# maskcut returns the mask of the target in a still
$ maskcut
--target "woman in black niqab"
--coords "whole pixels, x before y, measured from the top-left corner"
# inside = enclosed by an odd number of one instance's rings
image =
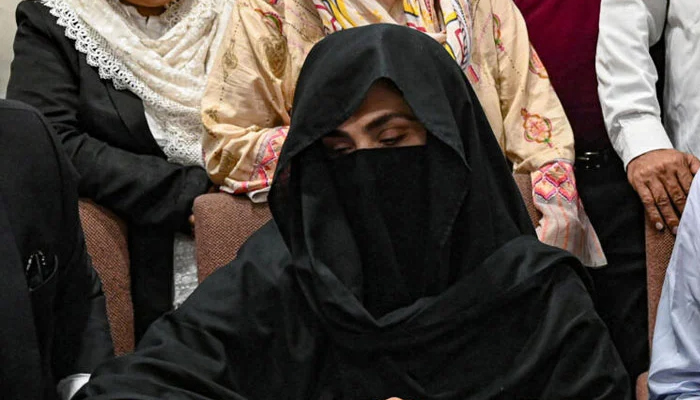
[[[595,313],[585,283],[585,273],[574,256],[538,242],[503,155],[465,77],[446,51],[426,34],[394,25],[373,25],[335,33],[317,44],[307,58],[297,86],[290,132],[281,155],[269,202],[275,219],[251,237],[235,260],[207,279],[181,308],[152,325],[136,352],[101,366],[80,396],[101,399],[189,398],[194,399],[384,399],[395,396],[405,399],[629,399],[627,377],[603,323]],[[321,139],[344,123],[359,108],[370,88],[379,81],[392,83],[428,132],[426,146],[363,150],[331,158]]]

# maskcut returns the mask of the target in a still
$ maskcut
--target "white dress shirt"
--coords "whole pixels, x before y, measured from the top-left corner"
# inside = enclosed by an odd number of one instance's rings
[[[70,400],[89,380],[90,374],[81,373],[72,375],[60,381],[57,387],[58,394],[61,400]]]
[[[672,0],[666,16],[668,0],[602,0],[596,66],[599,83],[599,94],[606,125],[613,146],[624,162],[626,167],[632,159],[651,150],[673,148],[700,156],[700,0]],[[666,70],[664,100],[665,129],[661,122],[655,86],[657,73],[649,53],[649,47],[660,39],[666,23]]]
[[[649,378],[650,398],[667,400],[676,399],[700,399],[700,179],[695,179],[692,185],[686,207],[681,220],[675,245],[664,283],[655,327]]]

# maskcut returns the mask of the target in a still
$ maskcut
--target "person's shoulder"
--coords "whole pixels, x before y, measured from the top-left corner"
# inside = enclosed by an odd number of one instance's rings
[[[51,127],[47,120],[40,111],[32,106],[22,102],[14,100],[0,99],[0,139],[6,146],[14,145],[18,149],[29,154],[41,150],[47,154],[57,155],[57,143]],[[21,143],[31,143],[33,148],[31,150],[22,146]],[[31,160],[35,162],[47,163],[46,156],[39,160]]]
[[[43,117],[40,111],[34,107],[20,101],[7,99],[0,99],[0,118],[15,117],[27,118],[30,121],[43,121]]]
[[[39,14],[43,14],[45,13],[50,14],[49,8],[40,0],[23,0],[18,3],[17,8],[17,13]]]
[[[18,26],[28,22],[32,25],[39,27],[50,28],[60,28],[57,22],[57,17],[52,14],[52,8],[45,4],[40,0],[21,0],[17,6],[15,15],[17,24]]]

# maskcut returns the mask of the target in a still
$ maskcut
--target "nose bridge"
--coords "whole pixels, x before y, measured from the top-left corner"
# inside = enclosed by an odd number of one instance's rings
[[[355,150],[368,149],[373,149],[381,147],[381,143],[379,142],[373,137],[367,133],[363,132],[355,141]]]

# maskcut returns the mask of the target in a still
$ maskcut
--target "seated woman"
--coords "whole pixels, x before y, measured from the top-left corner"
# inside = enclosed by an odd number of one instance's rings
[[[81,197],[87,197],[113,210],[128,222],[133,301],[135,306],[137,338],[159,316],[173,306],[173,258],[179,271],[190,269],[194,278],[194,255],[189,222],[193,200],[212,186],[202,165],[201,137],[204,133],[199,108],[208,73],[212,67],[213,48],[217,48],[229,19],[230,6],[222,0],[181,0],[170,5],[170,0],[45,0],[20,2],[17,12],[18,27],[14,47],[15,54],[7,96],[31,104],[47,115],[80,176],[79,187]],[[177,237],[176,252],[173,256],[173,235],[183,231]]]
[[[292,2],[270,2],[259,0],[238,0],[223,47],[214,69],[203,100],[204,121],[209,133],[203,141],[207,169],[213,181],[230,193],[247,193],[255,200],[263,200],[272,178],[279,152],[288,130],[294,86],[302,63],[310,47],[324,34],[363,25],[385,23],[404,25],[426,33],[442,44],[460,66],[474,88],[500,146],[516,171],[531,174],[535,204],[543,216],[537,227],[538,238],[549,244],[569,250],[589,266],[603,266],[606,262],[596,235],[584,211],[576,189],[572,165],[574,154],[572,130],[545,70],[529,43],[525,23],[511,0],[485,0],[474,2],[462,0],[349,0],[345,1],[303,0]]]
[[[485,116],[463,74],[444,49],[428,36],[404,27],[380,24],[333,34],[319,43],[310,53],[300,75],[289,134],[281,154],[269,201],[274,218],[243,246],[237,259],[205,281],[179,309],[155,322],[135,353],[101,365],[78,398],[307,399],[385,399],[393,396],[408,399],[627,399],[630,391],[624,369],[581,279],[586,275],[576,257],[537,241],[525,207]]]

